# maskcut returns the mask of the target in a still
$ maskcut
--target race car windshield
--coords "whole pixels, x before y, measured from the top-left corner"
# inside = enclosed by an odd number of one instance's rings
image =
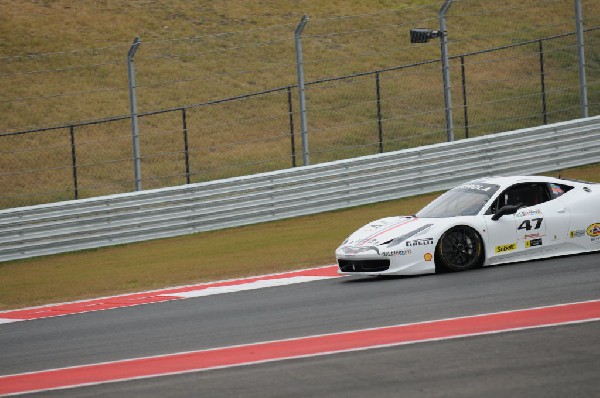
[[[499,186],[494,184],[476,183],[469,183],[452,189],[439,197],[426,206],[416,214],[417,217],[424,218],[438,218],[475,215],[479,213],[484,206],[499,188]]]

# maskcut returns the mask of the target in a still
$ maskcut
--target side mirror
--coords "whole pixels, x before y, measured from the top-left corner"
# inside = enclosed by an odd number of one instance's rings
[[[517,205],[506,205],[502,207],[492,216],[492,220],[495,221],[499,220],[502,216],[510,214],[515,214],[517,211],[521,206]]]

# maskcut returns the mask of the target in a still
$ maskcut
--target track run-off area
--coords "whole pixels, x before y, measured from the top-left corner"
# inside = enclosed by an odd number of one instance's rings
[[[554,396],[592,396],[600,394],[600,267],[600,253],[484,268],[469,272],[413,277],[378,278],[364,277],[338,277],[335,266],[202,284],[18,310],[0,312],[0,397],[32,393],[36,396],[80,397],[107,396],[332,396]]]

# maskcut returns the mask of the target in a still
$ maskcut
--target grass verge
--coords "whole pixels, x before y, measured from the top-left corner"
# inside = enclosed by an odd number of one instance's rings
[[[409,198],[273,222],[125,245],[29,259],[0,263],[0,309],[7,309],[73,300],[215,280],[270,273],[334,263],[334,249],[354,230],[372,220],[391,215],[413,214],[438,195],[434,193]],[[600,164],[544,174],[600,182]]]

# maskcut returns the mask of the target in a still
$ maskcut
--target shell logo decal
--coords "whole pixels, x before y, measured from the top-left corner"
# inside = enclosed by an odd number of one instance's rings
[[[431,253],[425,253],[424,256],[424,260],[427,261],[431,261],[433,257]]]
[[[586,231],[589,236],[595,237],[600,236],[600,223],[594,223],[589,226]]]

